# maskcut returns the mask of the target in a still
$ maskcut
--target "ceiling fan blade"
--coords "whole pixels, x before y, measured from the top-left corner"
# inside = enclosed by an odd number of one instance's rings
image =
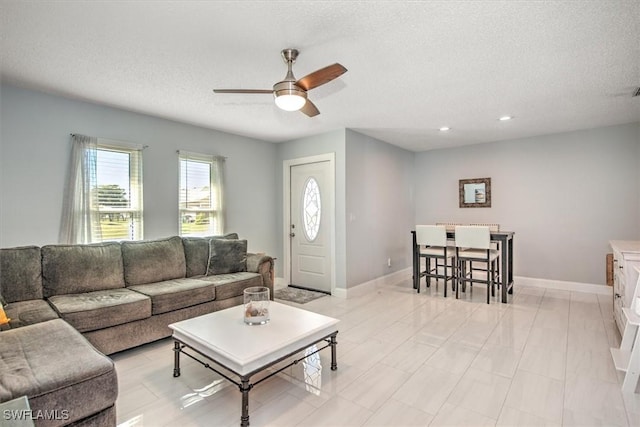
[[[213,91],[214,93],[225,94],[229,93],[244,94],[273,94],[273,90],[248,89],[214,89]]]
[[[305,105],[299,110],[303,113],[309,117],[313,117],[320,114],[320,113],[316,106],[308,99],[307,98]]]
[[[305,90],[309,90],[329,82],[334,79],[345,73],[347,69],[339,63],[336,63],[325,67],[305,76],[298,80],[295,84]]]

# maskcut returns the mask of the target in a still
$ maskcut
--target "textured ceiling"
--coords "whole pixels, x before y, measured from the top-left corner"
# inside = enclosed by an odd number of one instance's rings
[[[8,83],[267,140],[279,142],[345,127],[414,151],[510,139],[640,121],[640,97],[630,97],[640,83],[640,1],[418,1],[412,2],[370,1],[269,1],[195,2],[111,1],[26,2],[0,1],[1,78]],[[279,52],[288,46],[301,50],[293,71],[298,78],[331,63],[341,62],[349,71],[337,80],[308,93],[322,113],[314,118],[277,109],[271,95],[213,95],[212,88],[269,88],[284,77],[286,69]],[[503,123],[496,119],[507,113],[516,119]],[[451,126],[451,132],[438,132],[440,126]]]

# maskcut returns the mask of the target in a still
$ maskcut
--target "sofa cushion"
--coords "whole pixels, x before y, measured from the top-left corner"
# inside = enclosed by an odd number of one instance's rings
[[[206,277],[200,279],[186,278],[170,280],[161,282],[148,284],[131,286],[127,288],[145,295],[151,298],[152,304],[152,314],[155,315],[215,300],[216,295],[214,283]]]
[[[126,241],[121,243],[126,286],[151,283],[180,278],[184,278],[186,273],[186,267],[184,250],[181,237],[175,236],[170,238],[144,241]]]
[[[11,302],[43,298],[41,264],[41,251],[39,247],[35,246],[0,249],[0,294],[7,302]]]
[[[81,293],[99,290],[123,288],[124,284],[123,262],[119,243],[110,242],[106,243],[83,245],[50,245],[42,247],[42,267],[44,298],[56,295]]]
[[[238,239],[238,233],[229,233],[221,236],[195,237],[182,237],[185,254],[186,264],[186,277],[205,275],[207,271],[209,259],[209,248],[211,239]]]
[[[78,294],[57,295],[49,298],[49,301],[61,317],[81,332],[92,331],[146,318],[151,316],[151,300],[146,296],[128,289],[121,288],[109,290],[89,292]]]
[[[9,304],[5,307],[6,316],[11,319],[9,323],[10,328],[16,328],[38,323],[58,318],[59,316],[51,306],[44,300],[40,299],[36,300],[31,300],[14,302]]]
[[[66,414],[66,420],[60,420],[54,423],[39,419],[37,425],[47,426],[71,423],[85,418],[113,406],[116,400],[118,391],[117,378],[113,361],[100,353],[77,331],[61,319],[56,319],[2,332],[0,343],[0,402],[27,395],[32,412],[45,411]]]
[[[263,286],[262,275],[257,273],[247,272],[239,272],[235,273],[223,274],[205,277],[214,283],[216,292],[216,301],[243,295],[244,289],[254,286]]]
[[[208,276],[213,275],[239,272],[246,271],[247,245],[247,240],[225,239],[213,239],[210,241],[209,262],[207,272]]]

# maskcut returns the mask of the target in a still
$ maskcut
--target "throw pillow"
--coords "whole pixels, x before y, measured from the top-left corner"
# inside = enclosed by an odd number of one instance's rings
[[[4,308],[7,304],[5,300],[1,294],[0,295],[0,326],[4,325],[9,323],[11,319],[9,319],[6,315]]]
[[[232,273],[246,271],[247,245],[247,240],[227,239],[210,239],[209,261],[206,275]]]
[[[224,235],[201,237],[182,237],[183,242],[186,262],[186,276],[189,277],[201,275],[206,275],[209,261],[210,243],[210,239],[238,239],[238,233],[228,233]]]
[[[12,319],[8,318],[2,306],[0,306],[0,326],[8,324],[11,320]]]

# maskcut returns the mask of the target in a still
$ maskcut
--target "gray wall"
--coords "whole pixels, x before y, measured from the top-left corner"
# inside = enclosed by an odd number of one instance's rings
[[[282,183],[282,161],[327,153],[336,153],[336,288],[345,289],[411,266],[410,232],[413,223],[414,209],[412,199],[413,153],[349,130],[340,130],[278,144],[279,178]],[[281,183],[277,198],[280,209],[278,216],[282,216],[283,198]],[[279,246],[283,247],[284,230],[281,223],[279,227]],[[387,258],[392,258],[392,268],[387,267]]]
[[[457,148],[424,152],[415,155],[416,199],[416,223],[434,223],[440,221],[499,223],[503,229],[515,231],[514,273],[519,276],[598,284],[605,284],[605,254],[609,251],[608,241],[612,239],[640,240],[640,124],[632,124]],[[460,208],[458,204],[458,179],[492,177],[492,208]]]
[[[278,261],[283,259],[283,225],[282,220],[284,216],[283,209],[283,161],[322,154],[335,153],[335,180],[336,192],[335,196],[336,258],[336,288],[346,288],[346,271],[347,257],[346,248],[345,195],[345,129],[340,129],[329,133],[303,138],[277,144],[277,151],[278,163],[274,165],[278,178],[276,201],[278,223],[277,228],[277,243],[279,248],[279,259],[276,263],[276,275],[284,278],[282,263]]]
[[[250,251],[263,251],[278,257],[277,274],[282,256],[282,164],[284,160],[331,152],[336,154],[336,275],[338,288],[347,288],[410,266],[408,230],[415,224],[442,221],[473,222],[499,222],[503,228],[516,231],[515,275],[600,284],[605,282],[604,260],[610,239],[640,240],[640,123],[524,139],[418,153],[414,154],[357,133],[343,130],[278,144],[261,141],[94,104],[3,85],[0,89],[0,247],[57,242],[63,190],[70,152],[69,133],[74,132],[149,145],[144,154],[145,238],[158,238],[178,233],[177,188],[177,149],[227,156],[227,231],[236,231],[249,241]],[[489,209],[458,209],[458,178],[492,177],[493,207]],[[392,257],[392,269],[385,267],[388,257]],[[378,243],[370,244],[373,232]]]
[[[178,231],[178,163],[176,150],[181,149],[197,152],[226,156],[227,212],[226,231],[237,231],[241,237],[248,239],[249,250],[274,254],[281,250],[276,244],[276,211],[273,188],[279,184],[273,166],[276,162],[276,148],[274,144],[149,116],[4,85],[0,88],[0,246],[37,245],[56,243],[61,219],[62,197],[70,154],[70,132],[149,145],[143,153],[144,171],[144,238],[149,239],[175,235]]]
[[[413,202],[414,180],[413,162],[414,153],[350,130],[346,134],[346,219],[347,287],[351,287],[411,266],[411,237],[410,232],[414,226],[414,206]],[[391,268],[386,264],[391,257]]]

